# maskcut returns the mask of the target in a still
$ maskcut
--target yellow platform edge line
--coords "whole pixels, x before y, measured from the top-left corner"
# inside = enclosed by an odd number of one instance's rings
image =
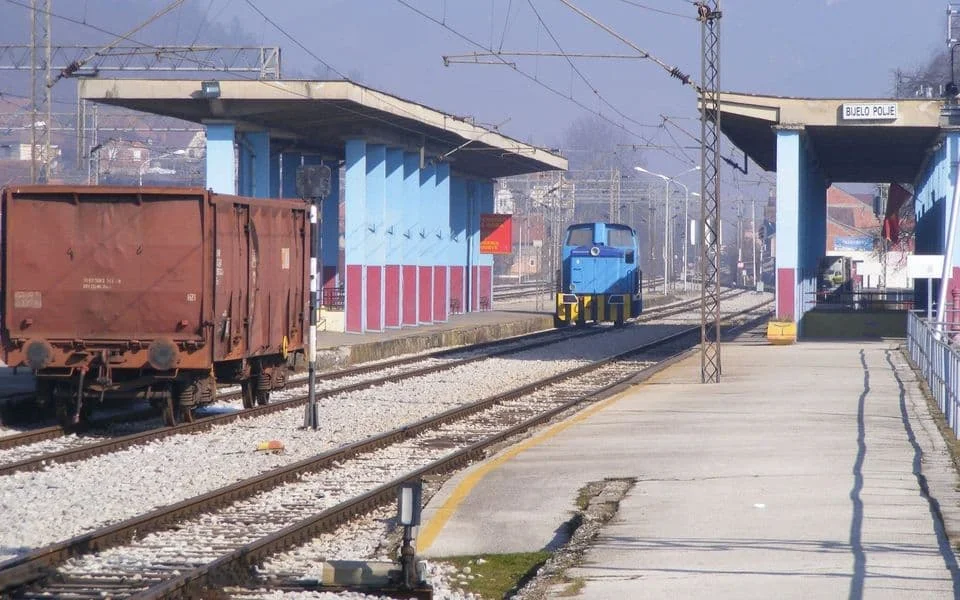
[[[446,501],[436,511],[430,521],[423,525],[417,538],[417,548],[419,552],[424,552],[430,548],[458,507],[485,476],[522,452],[542,443],[574,425],[586,419],[620,400],[635,388],[649,383],[663,372],[662,371],[655,374],[650,378],[595,404],[579,413],[520,443],[496,458],[481,465],[465,477],[457,486]]]

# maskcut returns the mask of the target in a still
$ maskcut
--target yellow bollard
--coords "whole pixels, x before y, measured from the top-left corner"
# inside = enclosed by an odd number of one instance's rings
[[[791,320],[770,320],[767,325],[767,338],[770,343],[776,345],[787,345],[795,343],[797,335],[797,328],[796,323]]]

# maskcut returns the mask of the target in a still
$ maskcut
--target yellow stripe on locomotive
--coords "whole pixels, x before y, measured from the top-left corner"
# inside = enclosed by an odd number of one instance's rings
[[[592,322],[612,322],[620,324],[639,313],[642,306],[641,297],[623,294],[589,295],[579,295],[567,293],[558,293],[556,297],[556,319],[559,324],[568,324]]]

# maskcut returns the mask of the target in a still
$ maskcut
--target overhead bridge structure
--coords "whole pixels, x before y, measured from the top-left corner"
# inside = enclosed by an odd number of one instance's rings
[[[827,215],[826,190],[833,183],[845,182],[913,184],[915,192],[917,254],[944,254],[950,205],[952,201],[960,152],[960,135],[950,103],[936,98],[908,99],[822,99],[767,96],[739,93],[720,94],[721,131],[762,168],[776,172],[776,285],[778,317],[796,320],[802,335],[804,316],[815,304],[818,264],[825,252]],[[946,285],[960,293],[960,269],[955,267]],[[924,287],[916,291],[921,307],[927,300]],[[960,245],[956,245],[952,264],[960,264]]]
[[[493,178],[534,172],[567,169],[567,160],[553,152],[515,140],[466,119],[348,81],[235,81],[92,79],[79,82],[81,99],[204,124],[206,131],[206,186],[217,192],[259,197],[295,197],[297,169],[303,165],[328,164],[332,173],[331,192],[322,205],[322,282],[324,289],[344,290],[344,331],[360,333],[446,321],[451,311],[488,310],[492,304],[492,255],[480,254],[480,214],[494,212]]]

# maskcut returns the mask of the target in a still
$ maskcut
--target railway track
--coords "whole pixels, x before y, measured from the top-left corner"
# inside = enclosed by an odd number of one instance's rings
[[[600,327],[584,330],[571,329],[563,332],[550,331],[531,340],[528,336],[507,345],[502,341],[485,343],[465,349],[449,349],[434,353],[367,365],[326,375],[318,383],[317,399],[329,398],[450,369],[490,358],[564,342],[574,338],[603,333]],[[206,417],[171,427],[161,426],[121,436],[75,437],[66,442],[64,448],[49,452],[29,453],[27,457],[0,463],[0,477],[18,472],[39,470],[51,465],[78,461],[140,445],[176,435],[195,433],[242,419],[250,419],[302,406],[308,400],[305,379],[295,380],[283,393],[290,397],[266,405]],[[334,382],[348,378],[361,380],[337,386]],[[456,354],[468,354],[462,358],[456,358]],[[231,392],[219,399],[231,398]]]
[[[111,597],[162,598],[206,597],[208,587],[249,583],[249,568],[267,557],[384,504],[395,503],[397,486],[406,480],[457,469],[483,456],[486,449],[587,402],[615,392],[677,359],[662,360],[678,346],[687,347],[698,340],[698,325],[608,358],[413,423],[176,504],[30,553],[26,556],[0,564],[0,591],[14,598],[102,598],[105,593]],[[727,317],[727,319],[766,309],[771,301]]]
[[[50,464],[72,462],[180,433],[189,433],[241,418],[257,416],[277,410],[283,410],[302,404],[303,397],[297,398],[254,409],[250,412],[201,418],[194,423],[167,428],[159,424],[155,411],[148,410],[116,415],[91,422],[86,429],[67,443],[58,443],[56,450],[39,447],[35,451],[19,454],[12,460],[0,456],[0,476],[17,472],[35,470]],[[541,344],[563,342],[567,337],[555,338],[558,334],[552,330],[520,337],[516,340],[496,340],[463,347],[445,349],[426,354],[361,365],[344,370],[322,374],[322,382],[330,382],[403,367],[432,359],[442,359],[464,353],[481,352],[493,347],[500,347],[503,352],[521,351]],[[0,437],[0,451],[23,447],[61,438],[69,434],[61,426],[55,425]],[[640,316],[635,322],[644,323],[681,314],[699,303],[699,299],[692,299],[655,308]],[[217,393],[219,402],[239,400],[241,392],[237,389]],[[143,426],[139,427],[134,423],[127,423],[127,429],[142,430],[118,436],[114,427],[125,421],[141,421]],[[305,375],[292,377],[287,383],[287,389],[305,386]],[[324,395],[355,391],[363,387],[346,387],[326,389]],[[728,290],[721,295],[722,300],[743,294],[744,290]],[[369,387],[396,380],[388,378],[370,381]],[[523,344],[527,342],[534,344],[511,349],[504,344]],[[569,335],[593,334],[603,330],[592,329],[584,333],[565,333]],[[496,353],[486,353],[482,357],[498,356]],[[411,377],[425,373],[413,371]],[[451,363],[451,368],[465,363]],[[568,328],[565,332],[576,331]]]

